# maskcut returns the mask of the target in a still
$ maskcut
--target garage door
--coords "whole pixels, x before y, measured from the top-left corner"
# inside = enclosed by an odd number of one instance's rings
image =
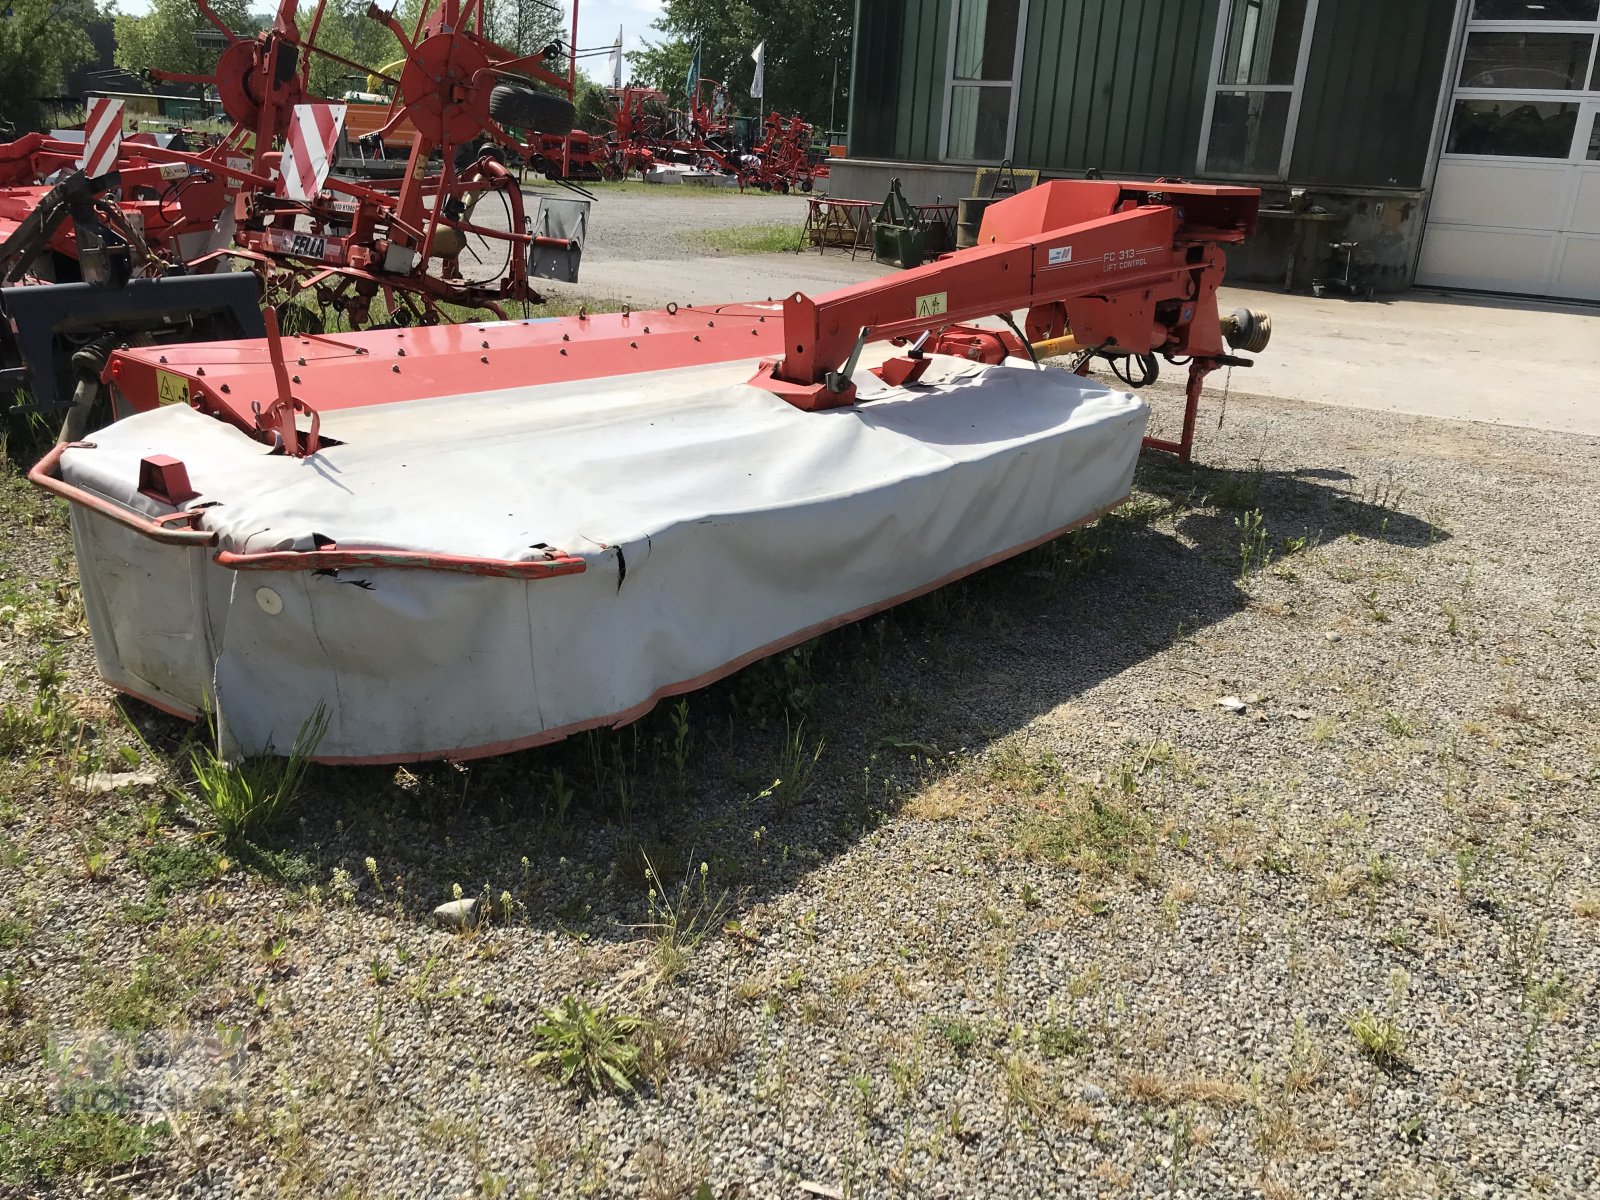
[[[1417,283],[1600,301],[1600,0],[1473,0],[1451,104],[1450,123],[1432,197]]]

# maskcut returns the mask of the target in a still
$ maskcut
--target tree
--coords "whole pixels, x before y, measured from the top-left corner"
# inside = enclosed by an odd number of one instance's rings
[[[842,93],[848,84],[854,0],[787,0],[783,3],[768,3],[763,0],[666,0],[665,11],[653,27],[660,39],[627,56],[635,78],[677,99],[682,97],[694,46],[701,46],[701,76],[724,82],[739,111],[754,114],[761,103],[748,97],[754,69],[751,53],[759,43],[766,42],[765,109],[800,114],[814,123],[827,122],[831,107],[835,60],[839,63],[841,96],[836,111],[845,112]]]
[[[402,57],[397,40],[387,27],[366,15],[370,0],[327,0],[315,39],[315,46],[372,71],[389,65]],[[345,92],[369,90],[365,73],[321,54],[312,53],[308,85],[313,94],[335,99]],[[302,35],[308,36],[315,9],[309,6],[297,16]]]
[[[597,135],[606,133],[614,122],[615,114],[606,86],[596,82],[580,71],[577,76],[574,98],[576,116],[575,127]]]
[[[216,33],[214,27],[190,0],[152,0],[150,12],[140,16],[121,14],[115,16],[116,65],[134,72],[153,70],[184,74],[208,74],[214,69],[219,51],[196,44],[195,33]],[[247,0],[213,0],[211,7],[221,21],[236,33],[248,34],[258,29],[258,23],[249,13]]]
[[[9,0],[0,23],[0,116],[21,126],[36,124],[39,114],[39,98],[59,94],[67,72],[93,58],[93,48],[85,31],[90,22],[100,17],[95,0]]]
[[[562,9],[544,0],[484,0],[486,34],[491,40],[521,56],[536,53],[556,40],[565,40]]]

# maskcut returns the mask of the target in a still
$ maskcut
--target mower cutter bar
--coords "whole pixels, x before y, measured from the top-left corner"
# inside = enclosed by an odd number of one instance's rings
[[[294,397],[319,413],[520,386],[531,382],[560,383],[781,354],[783,346],[782,308],[775,303],[634,312],[283,337],[282,345]],[[118,416],[178,401],[206,410],[246,430],[256,429],[256,405],[263,411],[278,397],[267,339],[246,339],[189,345],[126,349],[114,355],[107,374]]]

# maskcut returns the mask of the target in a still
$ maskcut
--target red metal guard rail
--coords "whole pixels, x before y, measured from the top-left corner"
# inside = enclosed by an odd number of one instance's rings
[[[539,579],[584,573],[585,560],[560,551],[540,560],[512,560],[368,548],[335,547],[313,551],[274,551],[243,553],[221,550],[212,559],[226,569],[264,571],[305,571],[367,568],[429,570],[502,578]],[[215,531],[171,528],[167,523],[177,518],[198,520],[204,510],[191,510],[153,519],[65,481],[59,474],[60,459],[67,449],[94,449],[92,441],[58,444],[29,471],[28,479],[41,489],[85,508],[163,544],[190,547],[214,546],[218,536]]]

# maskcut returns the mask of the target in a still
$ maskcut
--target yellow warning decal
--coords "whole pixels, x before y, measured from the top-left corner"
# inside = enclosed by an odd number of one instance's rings
[[[915,315],[919,318],[941,315],[948,312],[948,305],[947,292],[941,292],[916,297]]]
[[[188,380],[183,376],[170,372],[157,370],[158,401],[162,405],[178,403],[187,404],[190,398]]]

